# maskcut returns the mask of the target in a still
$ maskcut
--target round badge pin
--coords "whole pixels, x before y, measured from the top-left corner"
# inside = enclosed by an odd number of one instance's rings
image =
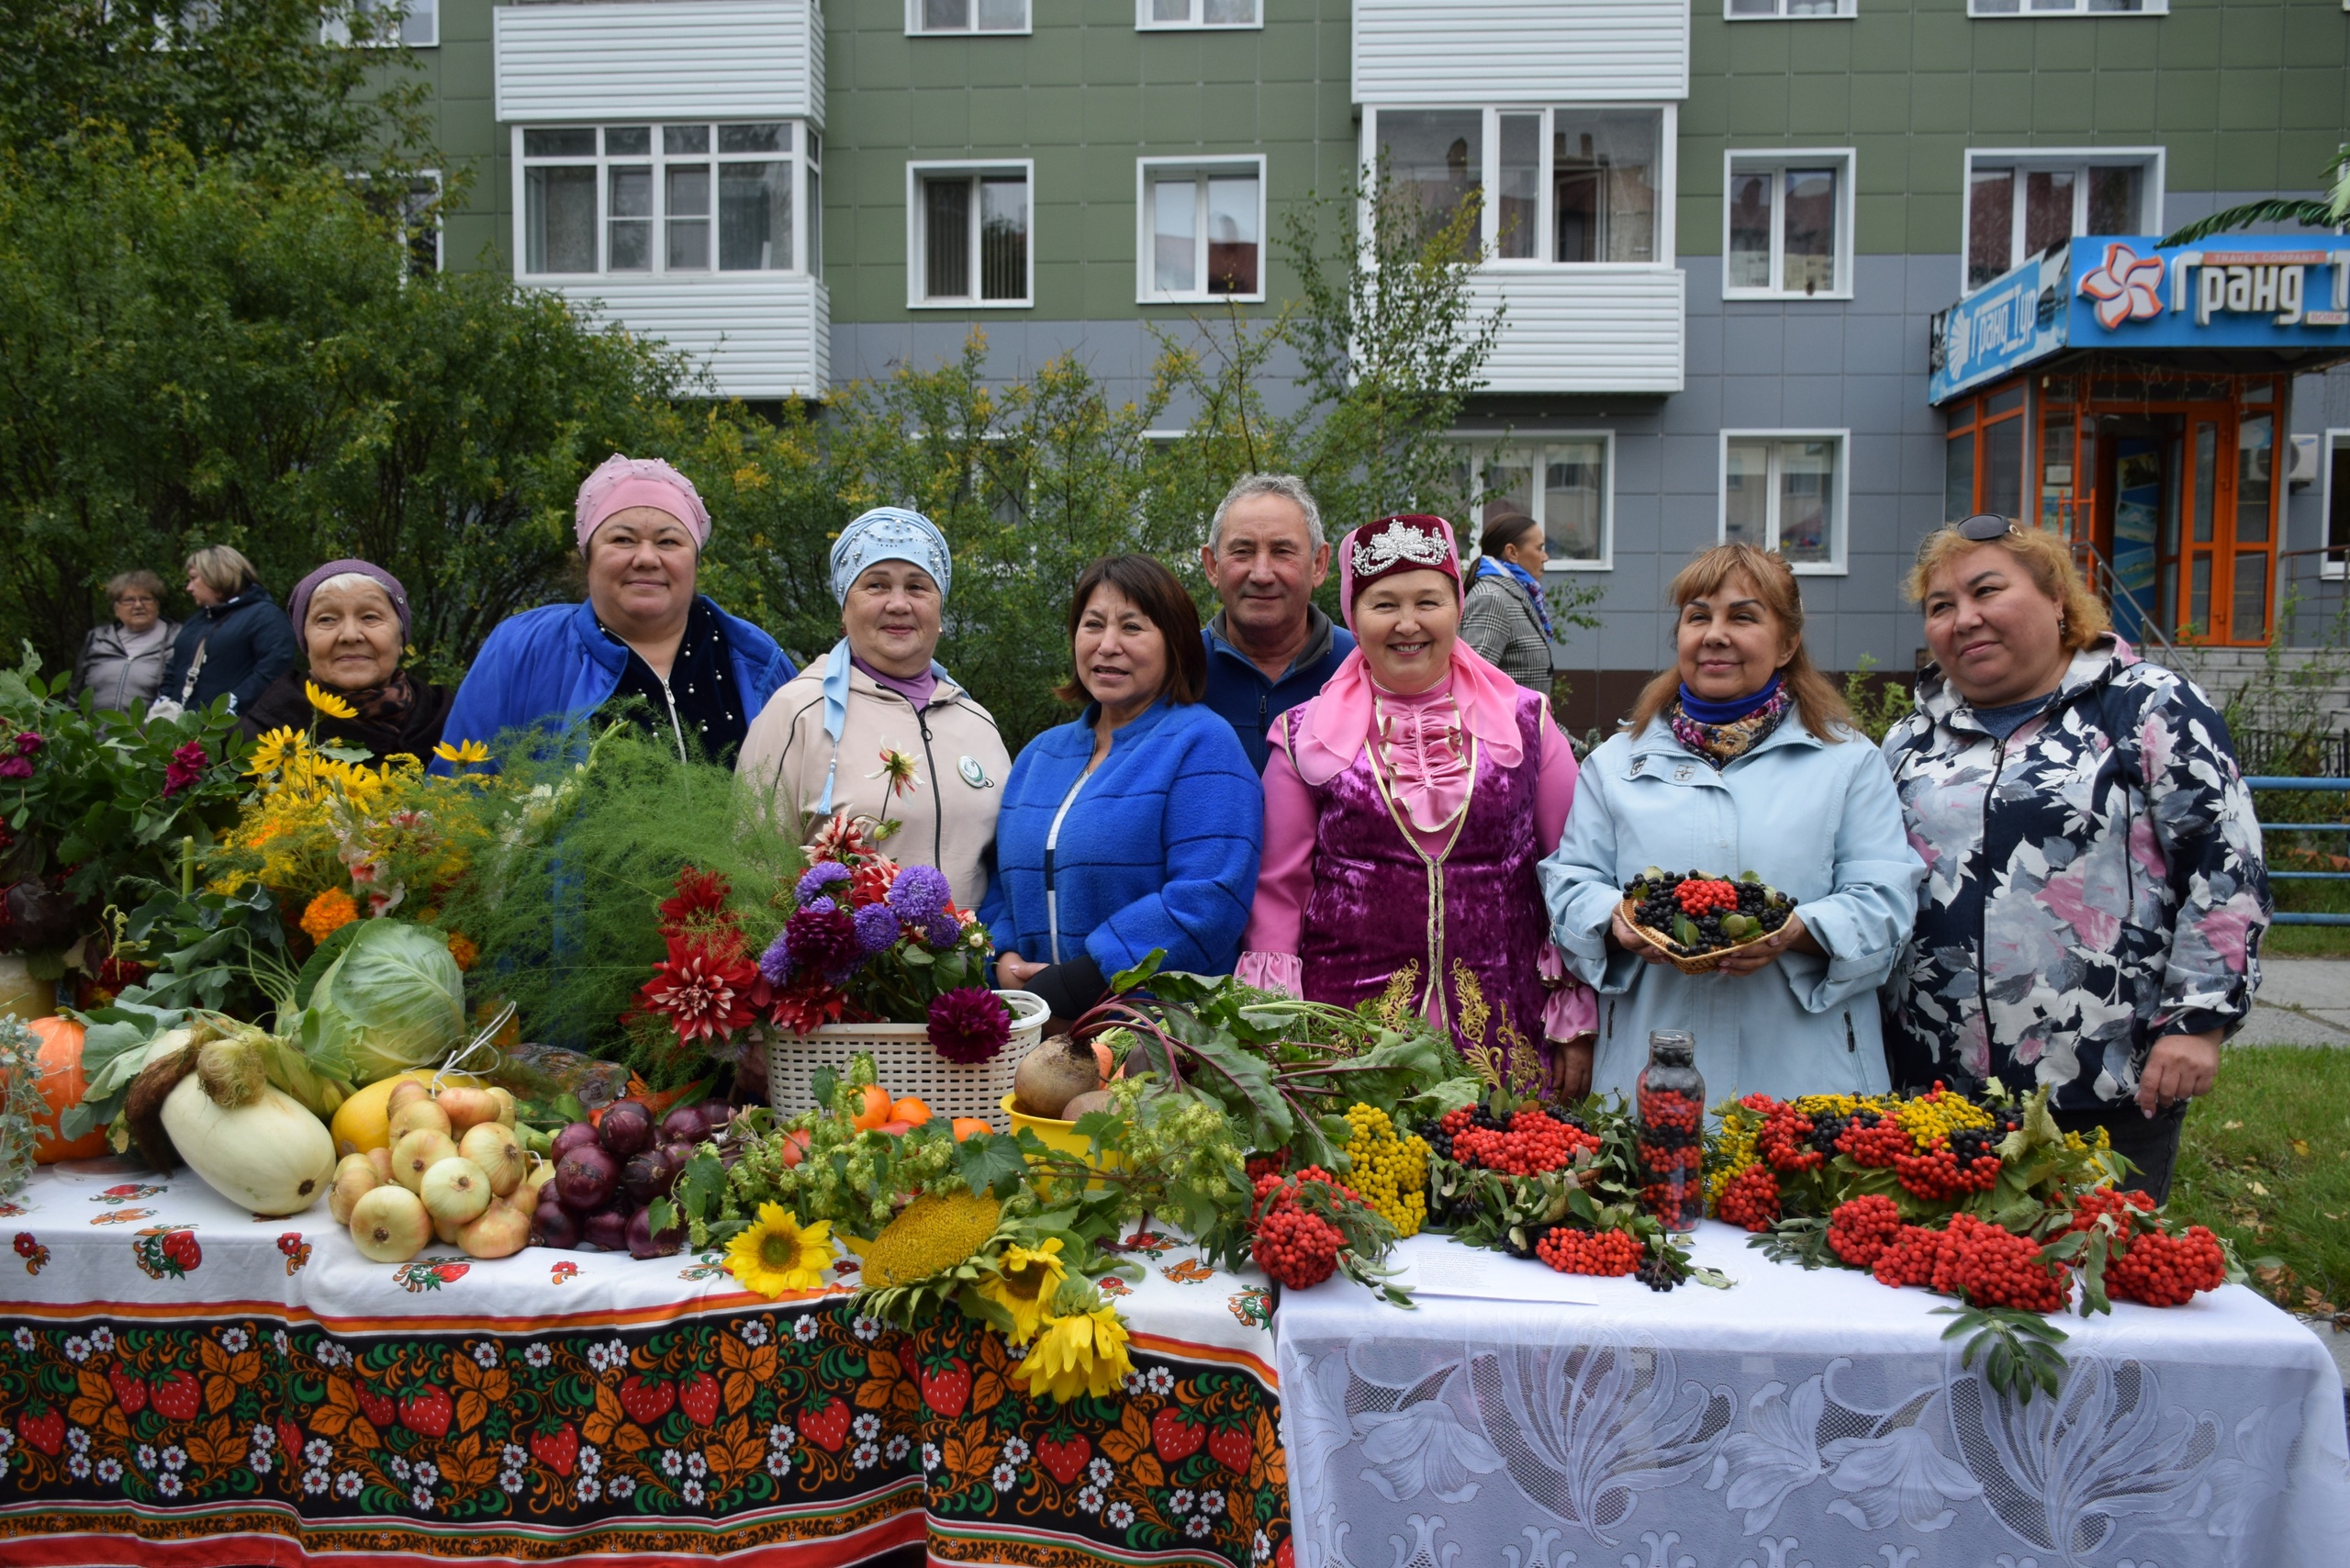
[[[967,755],[959,758],[957,767],[959,774],[968,786],[977,789],[992,787],[983,766],[976,759]]]

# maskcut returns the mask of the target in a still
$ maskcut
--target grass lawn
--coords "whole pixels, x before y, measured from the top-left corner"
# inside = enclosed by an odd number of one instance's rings
[[[2262,953],[2300,957],[2350,957],[2350,926],[2276,925],[2269,928],[2262,939]]]
[[[2188,1118],[2168,1207],[2187,1222],[2202,1224],[2233,1242],[2242,1259],[2275,1259],[2275,1267],[2255,1271],[2255,1286],[2290,1310],[2310,1315],[2350,1312],[2350,1049],[2277,1047],[2232,1048],[2225,1053],[2215,1091],[2194,1103]]]

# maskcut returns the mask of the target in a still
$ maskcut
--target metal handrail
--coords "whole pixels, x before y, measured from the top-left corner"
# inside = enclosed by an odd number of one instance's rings
[[[2169,636],[2132,590],[2121,583],[2115,570],[2092,542],[2082,540],[2075,543],[2089,562],[2089,583],[2092,592],[2102,592],[2109,600],[2117,597],[2127,601],[2137,613],[2142,643],[2150,639],[2167,655],[2176,654],[2176,647]]]
[[[2249,776],[2244,780],[2247,788],[2254,790],[2350,791],[2350,778],[2312,778],[2269,776]],[[2322,913],[2301,912],[2280,912],[2271,916],[2276,924],[2350,925],[2350,913]],[[2264,835],[2278,832],[2328,832],[2350,834],[2350,821],[2336,823],[2257,823]],[[2350,872],[2282,871],[2272,869],[2268,873],[2270,881],[2286,880],[2350,881]]]

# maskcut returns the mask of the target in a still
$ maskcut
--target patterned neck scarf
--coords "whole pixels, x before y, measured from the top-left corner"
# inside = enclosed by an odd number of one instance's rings
[[[1784,683],[1777,683],[1770,697],[1751,713],[1726,723],[1709,725],[1689,716],[1678,700],[1667,713],[1672,730],[1684,747],[1718,768],[1754,747],[1775,730],[1791,706],[1791,697]]]

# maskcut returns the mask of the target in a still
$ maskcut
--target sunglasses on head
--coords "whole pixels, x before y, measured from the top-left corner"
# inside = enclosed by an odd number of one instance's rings
[[[2019,532],[2011,521],[1997,514],[1978,514],[1969,517],[1952,526],[1960,536],[1971,542],[1989,542]]]

